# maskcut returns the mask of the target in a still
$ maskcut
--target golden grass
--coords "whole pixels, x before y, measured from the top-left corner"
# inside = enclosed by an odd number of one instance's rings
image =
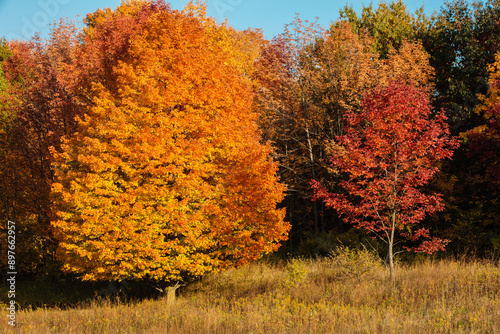
[[[170,306],[163,300],[147,300],[132,304],[94,301],[91,305],[72,310],[44,309],[17,312],[17,333],[227,333],[489,333],[500,333],[500,266],[498,262],[476,261],[471,262],[444,260],[397,267],[395,283],[388,282],[386,269],[366,251],[355,252],[343,250],[334,258],[313,260],[295,259],[282,264],[256,263],[245,267],[207,276],[203,281],[191,285],[182,290],[174,305]],[[5,319],[0,326],[1,333],[9,332]]]

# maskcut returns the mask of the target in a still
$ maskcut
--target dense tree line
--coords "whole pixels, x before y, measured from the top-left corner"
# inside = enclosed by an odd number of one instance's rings
[[[381,2],[377,9],[370,5],[357,14],[349,5],[341,10],[340,19],[325,32],[306,26],[299,20],[289,27],[292,31],[276,38],[269,44],[278,47],[300,44],[298,48],[307,52],[306,60],[290,60],[298,68],[295,82],[303,84],[295,104],[311,111],[285,118],[279,104],[268,97],[276,95],[281,102],[288,91],[274,81],[269,87],[275,93],[263,95],[263,99],[275,109],[274,113],[287,121],[287,127],[277,127],[283,132],[294,120],[303,126],[302,143],[289,135],[292,131],[276,136],[278,151],[283,150],[282,159],[282,170],[287,183],[292,186],[287,195],[287,216],[292,225],[288,251],[303,253],[323,254],[340,242],[352,245],[371,241],[337,217],[338,211],[326,210],[323,205],[310,201],[309,179],[319,179],[333,187],[338,183],[329,170],[328,141],[342,133],[344,111],[359,109],[360,97],[364,91],[391,78],[398,77],[428,91],[434,112],[444,110],[452,133],[462,139],[460,148],[456,150],[452,160],[444,161],[438,174],[427,188],[444,194],[445,209],[427,218],[424,224],[442,237],[451,241],[447,248],[451,253],[472,252],[478,255],[498,254],[499,226],[498,184],[492,174],[498,174],[498,149],[493,128],[497,119],[480,104],[497,89],[490,77],[495,70],[495,56],[499,50],[498,2],[470,3],[459,1],[447,3],[431,17],[426,17],[422,8],[411,14],[402,1],[388,3]],[[289,152],[301,151],[300,158]],[[316,66],[322,62],[332,66]],[[488,111],[496,107],[490,103]],[[466,134],[472,131],[474,139]]]
[[[373,228],[377,210],[368,221],[353,227],[358,209],[344,210],[348,202],[333,201],[334,194],[348,194],[346,181],[367,185],[366,170],[350,168],[364,159],[354,159],[359,146],[350,146],[349,133],[360,138],[379,125],[378,133],[404,133],[411,123],[416,132],[405,137],[413,151],[406,156],[410,186],[401,191],[406,195],[416,185],[423,187],[407,206],[406,220],[398,228],[411,243],[399,246],[389,237],[390,248],[432,252],[446,248],[450,252],[474,251],[479,255],[500,253],[499,134],[500,2],[470,3],[458,0],[445,5],[430,18],[421,9],[411,14],[402,1],[364,7],[361,14],[346,6],[328,30],[298,18],[270,42],[258,30],[237,31],[206,16],[204,5],[190,2],[183,11],[172,10],[164,1],[126,1],[115,10],[100,10],[87,16],[82,31],[66,20],[56,25],[49,40],[0,41],[0,220],[16,220],[20,272],[35,276],[61,269],[91,280],[136,278],[169,281],[198,277],[211,271],[244,264],[282,247],[283,253],[322,255],[341,243],[353,246],[378,243],[355,227],[371,226],[371,233],[384,230]],[[349,202],[361,206],[368,195],[359,188]],[[331,164],[340,149],[352,156],[339,165]],[[428,151],[415,143],[436,148],[431,160],[422,160]],[[448,139],[447,128],[461,141],[455,152],[457,139]],[[379,139],[369,144],[379,148]],[[362,139],[367,146],[373,137]],[[430,239],[417,245],[418,238]],[[404,107],[416,99],[414,107]],[[420,210],[414,204],[428,206]]]

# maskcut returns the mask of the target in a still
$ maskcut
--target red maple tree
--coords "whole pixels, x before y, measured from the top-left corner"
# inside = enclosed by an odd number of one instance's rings
[[[458,146],[458,141],[450,136],[444,112],[432,113],[428,98],[424,92],[410,85],[393,82],[384,87],[376,88],[366,94],[362,103],[362,112],[346,112],[345,134],[337,137],[336,142],[331,142],[332,166],[334,172],[340,173],[342,179],[339,183],[340,192],[330,192],[315,179],[311,182],[316,200],[324,200],[326,206],[335,209],[342,216],[358,228],[363,228],[388,244],[390,274],[392,280],[394,267],[394,247],[399,238],[414,245],[418,240],[425,239],[417,246],[403,246],[403,250],[432,253],[439,250],[443,250],[448,241],[429,236],[429,230],[425,228],[417,228],[417,224],[427,215],[443,209],[440,194],[426,194],[418,189],[428,183],[439,168],[439,160],[452,157],[453,149]]]

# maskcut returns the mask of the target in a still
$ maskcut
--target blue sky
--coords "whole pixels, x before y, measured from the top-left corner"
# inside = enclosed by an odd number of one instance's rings
[[[284,25],[291,22],[298,12],[303,20],[314,20],[315,17],[319,17],[319,23],[326,27],[339,16],[339,9],[344,7],[346,3],[351,4],[359,14],[363,4],[368,5],[370,1],[351,1],[311,0],[208,0],[208,14],[220,21],[227,17],[230,25],[240,30],[248,28],[262,28],[266,38],[270,38],[282,32]],[[42,37],[47,37],[50,30],[48,24],[65,17],[81,21],[86,14],[93,12],[98,8],[110,8],[114,9],[122,2],[119,0],[0,0],[0,37],[4,36],[8,39],[30,39],[35,31],[41,32]],[[407,9],[413,12],[424,4],[426,14],[430,15],[434,9],[438,10],[443,4],[443,0],[406,0]],[[189,0],[174,0],[169,1],[174,9],[182,9]],[[378,0],[373,2],[378,5]]]

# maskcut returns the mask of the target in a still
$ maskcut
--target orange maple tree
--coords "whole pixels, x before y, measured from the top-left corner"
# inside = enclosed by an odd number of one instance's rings
[[[285,240],[289,227],[283,220],[284,211],[275,207],[282,200],[284,188],[278,181],[276,175],[277,165],[270,158],[271,146],[262,143],[256,123],[257,115],[251,111],[252,93],[250,80],[235,57],[236,51],[229,52],[226,38],[231,38],[210,18],[205,16],[203,5],[189,3],[184,11],[171,10],[163,1],[124,3],[114,11],[101,11],[89,16],[79,56],[90,71],[81,70],[78,89],[88,102],[88,113],[79,120],[77,133],[66,139],[59,153],[54,150],[57,182],[53,186],[53,194],[57,207],[57,217],[52,223],[59,241],[59,255],[66,271],[79,274],[86,280],[145,278],[160,281],[180,281],[231,266],[239,266],[277,249],[280,241]]]

